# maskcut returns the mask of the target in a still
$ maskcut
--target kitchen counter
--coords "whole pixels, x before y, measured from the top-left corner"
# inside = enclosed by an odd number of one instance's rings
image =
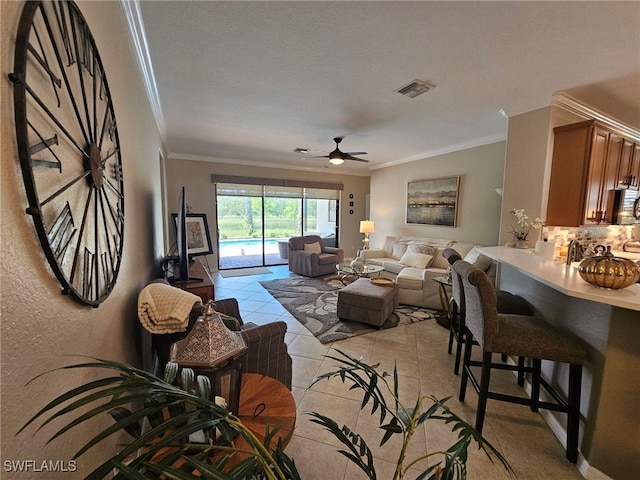
[[[536,315],[578,340],[587,350],[587,358],[583,368],[579,457],[577,466],[584,478],[635,479],[640,471],[640,414],[638,410],[640,399],[640,332],[640,284],[617,290],[600,289],[582,280],[577,270],[578,262],[569,266],[536,256],[533,251],[502,247],[481,247],[480,252],[498,262],[496,286],[521,297],[531,305]],[[566,396],[567,365],[543,361],[542,376]],[[541,410],[542,415],[561,442],[566,438],[563,427],[565,420],[558,413]],[[640,255],[628,252],[614,252],[614,255],[638,260]]]
[[[566,295],[618,307],[640,311],[640,284],[637,283],[626,288],[614,290],[600,288],[592,285],[582,279],[577,269],[579,262],[575,262],[570,266],[550,260],[546,260],[534,254],[533,250],[527,249],[519,249],[495,246],[497,247],[480,247],[481,252],[499,263],[508,265],[526,275]],[[632,259],[640,259],[640,255],[626,252],[614,254]]]

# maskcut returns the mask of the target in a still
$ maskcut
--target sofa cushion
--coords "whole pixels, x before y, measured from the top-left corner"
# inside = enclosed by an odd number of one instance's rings
[[[399,261],[402,264],[411,267],[422,268],[426,268],[430,263],[434,256],[431,255],[409,251],[407,251],[401,258]]]
[[[397,240],[398,239],[394,236],[386,236],[385,241],[383,249],[385,252],[387,257],[391,257],[393,254],[393,248]]]
[[[393,247],[393,251],[391,256],[395,259],[399,259],[403,256],[406,251],[408,247],[408,245],[407,244],[399,243],[395,243]]]
[[[405,267],[398,275],[396,279],[396,283],[400,289],[417,290],[423,290],[423,277],[424,269],[412,267]]]
[[[316,253],[318,254],[322,253],[322,249],[319,242],[316,242],[312,243],[304,244],[304,251],[312,253]]]
[[[384,266],[385,262],[392,261],[394,260],[392,259],[387,257],[383,257],[379,258],[374,257],[372,258],[367,258],[366,263],[372,265],[380,266]]]
[[[388,272],[395,274],[397,274],[401,272],[404,268],[408,268],[405,265],[394,259],[391,259],[386,261],[382,263],[383,268]]]

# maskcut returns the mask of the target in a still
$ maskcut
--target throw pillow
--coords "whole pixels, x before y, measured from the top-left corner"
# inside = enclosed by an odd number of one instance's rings
[[[314,242],[316,243],[312,243],[306,244],[304,246],[304,251],[306,252],[315,253],[319,254],[322,253],[322,250],[319,242]]]
[[[476,246],[462,259],[467,262],[472,264],[481,270],[485,271],[492,265],[492,260],[488,257],[480,253]]]
[[[407,252],[411,252],[425,254],[430,255],[434,258],[438,251],[437,247],[429,245],[417,243],[413,243],[408,246]]]
[[[443,250],[443,248],[437,248],[437,253],[434,257],[433,262],[432,260],[431,266],[435,268],[447,269],[449,268],[449,264],[442,254]]]
[[[407,251],[401,258],[399,261],[402,264],[410,267],[421,268],[427,268],[433,258],[432,255],[423,254],[414,252]]]

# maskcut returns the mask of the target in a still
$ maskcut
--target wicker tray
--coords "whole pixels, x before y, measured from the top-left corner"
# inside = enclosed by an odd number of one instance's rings
[[[395,285],[395,281],[394,280],[382,277],[374,277],[376,278],[371,278],[370,281],[373,284],[383,286],[391,286]]]

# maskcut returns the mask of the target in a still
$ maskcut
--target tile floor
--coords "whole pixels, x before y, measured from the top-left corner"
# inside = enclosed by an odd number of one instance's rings
[[[227,278],[212,273],[217,298],[237,297],[243,319],[260,324],[282,319],[288,326],[286,339],[293,362],[293,394],[296,400],[298,415],[294,436],[286,450],[294,460],[304,480],[354,480],[366,478],[359,469],[337,452],[338,442],[317,424],[311,423],[306,412],[315,411],[326,415],[360,433],[373,452],[379,479],[392,479],[399,450],[397,442],[389,441],[383,448],[377,447],[381,436],[377,428],[377,417],[372,417],[368,409],[360,411],[358,397],[339,381],[324,381],[309,389],[309,384],[316,375],[333,369],[335,362],[324,358],[334,347],[392,371],[395,361],[400,377],[400,391],[408,401],[415,401],[419,392],[441,398],[452,396],[448,404],[453,411],[470,423],[474,422],[477,396],[469,385],[465,404],[458,401],[459,377],[453,374],[453,356],[446,354],[448,330],[431,321],[380,331],[325,345],[321,344],[260,285],[258,281],[289,276],[287,266],[270,267],[272,274]],[[583,478],[576,466],[566,461],[564,449],[540,415],[530,412],[527,407],[489,401],[484,431],[485,437],[505,455],[520,480],[538,480],[542,479],[567,480]],[[408,458],[446,449],[455,442],[455,436],[443,422],[428,422],[412,440]],[[492,464],[483,453],[472,447],[469,453],[468,478],[487,480],[508,478],[502,467]],[[491,380],[505,385],[497,388],[516,388],[514,376],[507,372],[497,372]],[[420,471],[414,470],[404,478],[415,478]]]

